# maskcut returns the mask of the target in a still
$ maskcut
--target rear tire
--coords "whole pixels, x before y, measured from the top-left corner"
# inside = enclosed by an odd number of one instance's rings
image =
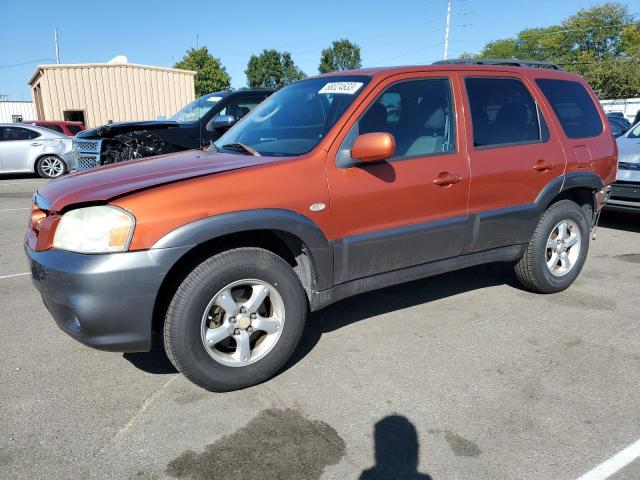
[[[50,179],[57,178],[67,173],[68,169],[64,161],[60,158],[54,155],[46,155],[40,158],[39,158],[36,164],[36,171],[40,177]]]
[[[220,392],[242,389],[262,382],[270,378],[280,370],[295,351],[303,331],[308,309],[306,294],[297,276],[289,264],[280,257],[267,250],[256,248],[238,248],[212,256],[196,267],[179,286],[168,308],[165,320],[164,339],[166,352],[173,365],[191,381],[210,391]]]
[[[588,213],[577,204],[569,200],[561,200],[551,205],[541,217],[525,252],[515,267],[516,276],[522,285],[531,290],[542,293],[555,293],[566,289],[572,284],[579,274],[585,262],[588,253],[590,229],[590,222],[587,218]]]

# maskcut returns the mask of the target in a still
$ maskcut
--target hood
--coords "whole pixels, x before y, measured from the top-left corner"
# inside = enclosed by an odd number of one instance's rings
[[[183,152],[114,164],[73,174],[49,182],[37,191],[49,204],[49,210],[58,212],[72,204],[105,202],[118,196],[177,181],[233,170],[282,161],[288,157],[260,157],[193,150]]]
[[[122,133],[143,130],[163,129],[180,127],[180,123],[175,121],[165,120],[167,121],[148,121],[126,122],[118,122],[97,127],[93,129],[81,131],[76,136],[80,138],[111,138]]]

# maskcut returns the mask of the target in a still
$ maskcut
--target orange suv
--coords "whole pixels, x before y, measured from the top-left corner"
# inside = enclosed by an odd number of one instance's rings
[[[206,151],[195,150],[98,168],[49,182],[36,193],[25,244],[34,283],[61,330],[91,347],[116,351],[147,351],[153,334],[163,332],[166,351],[176,368],[197,384],[214,392],[241,388],[264,381],[282,369],[299,342],[308,312],[358,293],[487,262],[514,262],[516,274],[525,287],[544,294],[564,290],[577,278],[588,254],[590,232],[616,175],[616,144],[596,97],[583,80],[552,65],[527,62],[482,61],[477,64],[460,61],[423,66],[367,69],[324,75],[295,82],[265,100]]]

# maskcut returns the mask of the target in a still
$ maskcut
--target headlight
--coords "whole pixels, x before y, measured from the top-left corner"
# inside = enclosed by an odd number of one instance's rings
[[[119,208],[112,206],[94,206],[72,210],[64,214],[58,223],[53,240],[53,246],[60,249],[83,253],[96,253],[121,252],[127,250],[135,224],[134,217],[129,213]]]

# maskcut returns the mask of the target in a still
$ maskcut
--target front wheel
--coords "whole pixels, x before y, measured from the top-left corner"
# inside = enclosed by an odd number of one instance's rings
[[[515,270],[517,278],[526,288],[543,293],[553,293],[561,291],[569,287],[578,276],[585,262],[589,246],[589,232],[590,226],[585,210],[570,200],[562,200],[550,206],[540,219],[532,237],[524,254],[516,265]]]
[[[67,172],[67,167],[63,160],[58,157],[54,155],[48,155],[40,158],[37,162],[36,166],[36,170],[39,176],[50,179],[56,178],[61,176]]]
[[[297,276],[289,264],[280,257],[266,250],[255,248],[240,248],[218,254],[204,261],[189,274],[177,290],[169,306],[165,320],[164,338],[166,352],[175,367],[194,383],[210,391],[225,391],[241,389],[264,381],[276,374],[284,365],[296,348],[302,333],[307,313],[306,295]]]

